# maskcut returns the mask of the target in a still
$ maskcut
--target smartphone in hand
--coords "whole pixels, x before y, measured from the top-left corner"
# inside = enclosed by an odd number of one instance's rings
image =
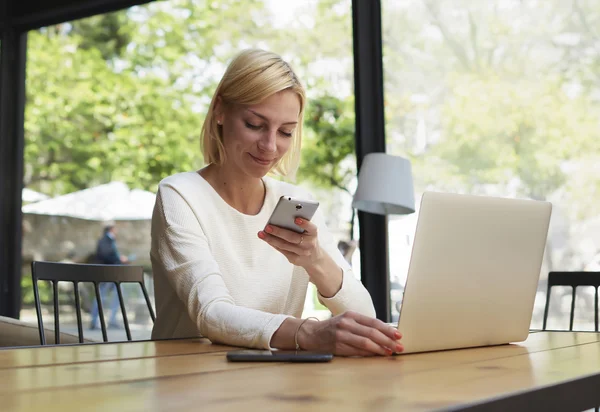
[[[288,196],[281,196],[276,206],[267,223],[268,224],[288,229],[299,233],[303,233],[304,229],[297,225],[294,222],[297,217],[307,220],[311,220],[319,206],[319,202],[308,200],[304,200]]]

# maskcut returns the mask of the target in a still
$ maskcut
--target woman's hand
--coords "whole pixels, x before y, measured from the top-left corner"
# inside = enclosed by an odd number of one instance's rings
[[[309,320],[304,322],[298,331],[297,336],[299,347],[304,350],[321,351],[327,351],[339,356],[360,356],[389,355],[403,351],[403,346],[399,341],[402,337],[396,328],[392,327],[377,319],[368,317],[355,312],[346,312],[328,320],[319,322]]]
[[[306,230],[302,234],[280,227],[271,225],[267,225],[264,231],[258,232],[258,237],[266,242],[285,256],[289,262],[297,266],[303,267],[308,271],[320,264],[326,254],[321,248],[318,241],[318,229],[316,225],[306,219],[296,218],[294,223]]]
[[[318,243],[318,229],[316,225],[306,219],[296,218],[295,223],[306,230],[302,234],[283,228],[267,224],[265,231],[258,232],[258,236],[285,256],[290,263],[304,268],[321,295],[328,298],[334,296],[341,289],[343,281],[343,271],[329,255]]]

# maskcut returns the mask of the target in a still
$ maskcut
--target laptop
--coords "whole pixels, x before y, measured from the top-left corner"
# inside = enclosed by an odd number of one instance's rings
[[[411,353],[503,344],[524,341],[528,335],[551,215],[552,206],[550,202],[432,192],[425,192],[422,197],[404,295],[397,327],[403,336],[404,353]]]

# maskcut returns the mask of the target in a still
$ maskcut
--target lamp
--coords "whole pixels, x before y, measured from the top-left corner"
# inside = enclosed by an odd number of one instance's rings
[[[410,214],[415,212],[415,207],[413,183],[410,161],[401,157],[382,153],[369,153],[363,159],[358,179],[358,186],[354,196],[352,206],[359,210],[381,215],[400,214]]]
[[[382,320],[389,321],[390,311],[390,284],[388,259],[387,232],[382,240],[380,236],[381,232],[387,229],[387,215],[394,214],[409,214],[415,212],[414,189],[410,162],[404,158],[383,153],[369,153],[363,159],[358,178],[358,186],[354,195],[352,206],[359,210],[377,215],[383,215],[383,219],[379,216],[363,216],[365,226],[361,228],[361,268],[363,273],[367,272],[371,275],[362,279],[374,301],[377,317]]]

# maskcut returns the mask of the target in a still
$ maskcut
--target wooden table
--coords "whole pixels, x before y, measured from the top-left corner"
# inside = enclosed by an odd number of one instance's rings
[[[464,410],[582,410],[600,404],[600,333],[540,332],[531,334],[526,342],[501,346],[376,358],[337,358],[327,364],[228,363],[225,359],[226,346],[213,345],[201,339],[86,345],[0,350],[0,411],[91,411],[95,410],[126,411],[182,410],[205,411],[278,411],[365,410],[416,411],[436,409]]]

